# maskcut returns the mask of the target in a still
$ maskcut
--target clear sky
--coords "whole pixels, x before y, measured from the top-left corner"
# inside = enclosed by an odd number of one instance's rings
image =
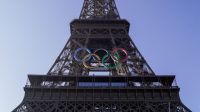
[[[83,0],[0,0],[0,91],[0,112],[9,112],[22,102],[24,94],[23,88],[27,79],[27,74],[45,74],[49,69],[64,46],[70,34],[69,24],[72,19],[78,18],[82,7]],[[127,19],[131,24],[130,31],[130,35],[139,49],[154,71],[159,75],[165,75],[167,74],[176,75],[177,81],[181,89],[180,94],[183,103],[187,106],[194,112],[200,112],[200,59],[199,61],[200,53],[200,0],[116,0],[116,1],[121,18]]]

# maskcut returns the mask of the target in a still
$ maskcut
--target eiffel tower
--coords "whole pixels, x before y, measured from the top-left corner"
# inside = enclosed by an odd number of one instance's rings
[[[180,101],[179,92],[180,88],[177,86],[174,75],[156,75],[147,63],[137,48],[129,35],[129,23],[126,19],[121,19],[114,0],[84,0],[83,7],[79,19],[73,20],[70,24],[71,35],[63,49],[46,75],[36,75],[32,74],[28,75],[28,81],[24,88],[25,94],[24,98],[21,104],[12,111],[14,112],[192,112]]]

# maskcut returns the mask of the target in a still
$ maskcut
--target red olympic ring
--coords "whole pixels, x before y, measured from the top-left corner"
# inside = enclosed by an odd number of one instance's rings
[[[127,50],[126,50],[123,48],[114,48],[111,53],[111,56],[113,60],[121,62],[125,62],[128,58],[128,54]],[[120,50],[123,51],[125,54],[125,58],[121,60],[116,59],[116,56],[113,54],[118,53],[116,52]]]

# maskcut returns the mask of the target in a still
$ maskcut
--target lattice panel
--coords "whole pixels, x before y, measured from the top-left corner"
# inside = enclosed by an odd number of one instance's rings
[[[183,107],[185,106],[181,104],[176,102],[116,102],[91,102],[77,102],[53,101],[24,101],[20,106],[16,108],[13,112],[190,112],[190,110],[186,110],[188,109]]]

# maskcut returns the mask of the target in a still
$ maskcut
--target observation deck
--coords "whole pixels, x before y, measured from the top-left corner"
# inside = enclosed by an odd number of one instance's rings
[[[81,101],[118,101],[116,100],[125,101],[136,100],[141,101],[145,100],[154,101],[175,101],[179,100],[179,88],[176,84],[175,80],[175,76],[171,75],[149,76],[75,76],[65,75],[61,76],[55,75],[29,75],[27,85],[24,87],[26,95],[26,100],[30,99],[46,100],[54,100]]]

